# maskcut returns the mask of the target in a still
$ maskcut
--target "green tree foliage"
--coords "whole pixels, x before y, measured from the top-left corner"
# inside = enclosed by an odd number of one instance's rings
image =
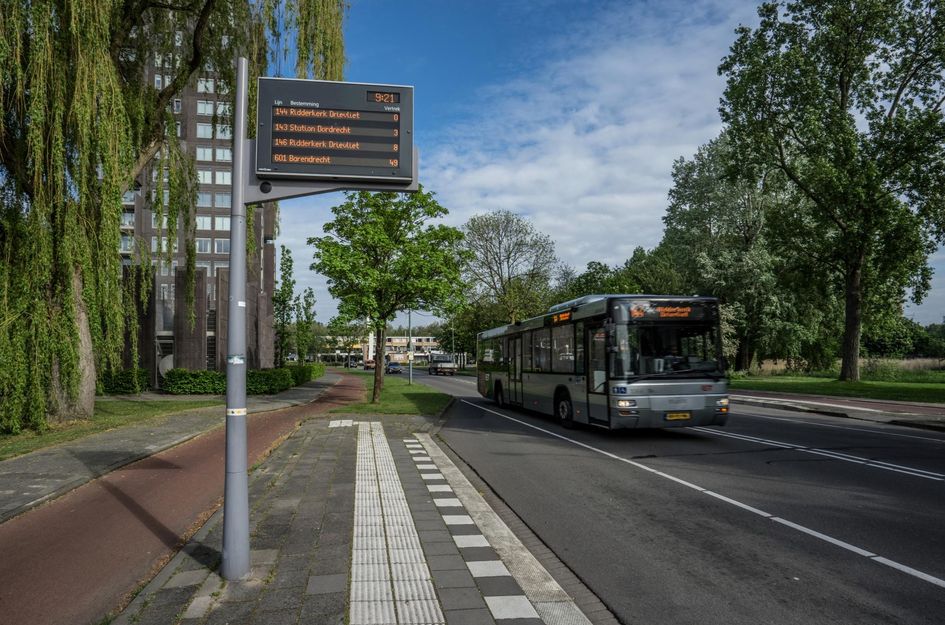
[[[464,278],[471,288],[470,300],[484,300],[497,303],[505,312],[506,321],[513,322],[538,314],[547,307],[551,293],[552,280],[558,264],[552,239],[547,235],[536,231],[529,221],[506,210],[501,210],[486,214],[474,216],[463,227],[464,247],[470,260],[464,268]]]
[[[639,285],[633,281],[625,267],[612,267],[598,261],[592,261],[587,264],[584,272],[577,274],[568,267],[562,269],[558,275],[554,298],[557,302],[561,302],[591,294],[606,293],[633,293],[639,291]]]
[[[276,367],[283,367],[290,352],[293,340],[292,334],[293,328],[293,313],[295,312],[293,304],[295,281],[293,275],[293,261],[290,250],[281,244],[279,266],[280,271],[278,283],[272,296],[273,306],[273,320],[275,335],[275,359]]]
[[[379,358],[384,352],[386,326],[397,313],[409,309],[434,309],[459,296],[462,233],[454,228],[429,222],[445,216],[448,211],[437,203],[434,196],[421,188],[420,192],[409,194],[359,192],[346,195],[346,201],[332,209],[335,218],[324,226],[327,236],[307,239],[315,247],[313,269],[327,277],[330,292],[339,302],[339,315],[346,319],[367,319],[375,333],[375,347]],[[383,367],[376,367],[372,402],[378,402],[383,386]]]
[[[812,352],[822,339],[818,328],[831,321],[822,313],[833,309],[823,303],[825,290],[811,279],[806,255],[789,246],[780,246],[772,226],[781,212],[793,210],[792,198],[779,172],[774,170],[756,179],[749,178],[753,171],[739,171],[740,159],[725,133],[721,137],[700,148],[692,160],[679,159],[673,166],[674,185],[669,194],[670,203],[664,216],[665,232],[660,247],[672,257],[686,285],[683,291],[718,297],[728,313],[736,348],[732,364],[736,369],[748,370],[758,356],[774,356],[805,360],[814,359]],[[804,276],[804,282],[791,283],[799,274]]]
[[[327,327],[327,331],[332,338],[333,349],[338,349],[347,357],[356,346],[367,338],[369,331],[368,324],[357,320],[350,320],[340,316],[335,316],[329,323]]]
[[[801,199],[793,208],[790,232],[797,246],[818,261],[818,273],[833,275],[840,285],[844,304],[841,379],[859,379],[858,359],[863,318],[897,314],[908,290],[918,302],[927,290],[931,271],[926,261],[935,241],[945,239],[945,121],[941,110],[945,99],[945,12],[935,0],[837,2],[822,0],[802,0],[784,3],[764,3],[759,10],[759,28],[739,27],[736,40],[719,70],[728,80],[721,108],[736,149],[750,166],[781,172]]]
[[[315,298],[314,291],[310,288],[306,288],[301,296],[296,296],[294,301],[295,317],[295,324],[294,333],[296,352],[298,356],[298,363],[303,365],[314,345],[315,339]]]
[[[0,359],[0,431],[16,431],[26,427],[43,428],[49,414],[53,418],[89,416],[92,410],[96,379],[103,369],[119,367],[126,336],[136,337],[137,304],[147,299],[151,261],[139,245],[140,279],[123,281],[119,244],[123,193],[152,168],[168,171],[168,194],[157,193],[154,209],[168,216],[170,241],[178,224],[192,231],[193,176],[175,140],[174,117],[167,112],[175,96],[207,71],[223,89],[234,86],[234,56],[245,53],[257,75],[266,62],[267,35],[263,25],[295,32],[299,75],[340,80],[343,63],[342,22],[346,3],[335,0],[78,0],[8,0],[0,12],[0,254]],[[146,68],[154,62],[169,79],[157,89]]]

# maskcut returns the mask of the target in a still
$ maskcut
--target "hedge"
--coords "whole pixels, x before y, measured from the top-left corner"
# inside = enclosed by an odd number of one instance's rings
[[[139,393],[149,388],[149,371],[146,369],[125,369],[116,371],[105,371],[102,376],[102,385],[101,390],[106,394],[134,394]]]
[[[308,365],[298,365],[275,369],[247,370],[246,388],[247,394],[274,394],[321,376],[325,369],[323,363]],[[201,370],[171,369],[164,377],[162,387],[164,391],[173,394],[224,394],[226,390],[226,372]]]

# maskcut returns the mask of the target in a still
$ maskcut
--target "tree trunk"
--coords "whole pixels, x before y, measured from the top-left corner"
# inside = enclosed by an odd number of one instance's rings
[[[51,423],[59,423],[74,419],[89,419],[93,416],[96,387],[96,368],[88,314],[82,295],[83,283],[80,272],[77,268],[73,274],[73,289],[76,301],[76,320],[79,339],[77,349],[79,380],[75,395],[62,382],[60,375],[58,362],[53,364],[51,375],[50,401],[47,410],[47,420]]]
[[[735,369],[741,371],[748,371],[751,364],[751,351],[749,347],[748,337],[743,337],[739,342],[736,358]]]
[[[840,379],[846,381],[859,381],[859,352],[862,322],[862,281],[863,261],[861,256],[847,270],[845,278],[845,324],[842,348],[842,357]]]
[[[379,403],[381,393],[383,386],[384,347],[385,343],[385,326],[380,326],[376,328],[375,337],[375,351],[374,386],[371,403]]]

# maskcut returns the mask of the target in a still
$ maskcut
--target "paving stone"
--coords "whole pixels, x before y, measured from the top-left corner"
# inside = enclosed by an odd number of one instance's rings
[[[447,625],[496,625],[495,621],[492,617],[488,609],[481,609],[443,611]]]
[[[313,575],[309,579],[305,594],[311,595],[316,594],[320,595],[341,592],[347,590],[348,576],[345,574],[333,574],[331,575]]]
[[[303,600],[304,592],[301,587],[289,588],[283,588],[272,586],[267,592],[263,593],[258,603],[258,607],[259,611],[280,611],[288,609],[297,610],[301,607]]]
[[[202,568],[196,570],[177,572],[164,586],[164,588],[175,588],[191,586],[196,586],[202,584],[210,572]]]
[[[453,539],[451,534],[441,525],[440,529],[434,530],[421,530],[417,527],[419,538],[424,545],[435,542],[447,542],[453,544]]]
[[[434,519],[428,520],[415,520],[415,527],[418,533],[434,531],[445,531],[445,526],[442,520],[438,518]]]
[[[476,583],[473,577],[468,571],[456,570],[447,570],[443,571],[431,571],[431,575],[434,583],[438,589],[468,587],[466,588],[476,587]]]
[[[173,605],[179,609],[188,603],[191,597],[194,595],[197,588],[193,586],[167,588],[166,586],[160,589],[147,598],[147,603],[149,607],[154,606]]]
[[[347,592],[320,595],[310,595],[305,600],[300,615],[299,625],[344,625],[346,612]]]
[[[210,607],[216,600],[210,596],[197,596],[187,607],[183,618],[191,619],[202,618]]]
[[[266,611],[256,613],[252,621],[252,625],[296,625],[299,618],[299,610],[294,610]]]
[[[483,596],[505,596],[524,595],[523,591],[519,585],[512,576],[493,576],[489,577],[479,577],[475,578],[475,582]]]
[[[303,568],[286,568],[280,567],[276,569],[276,573],[271,585],[279,588],[284,588],[299,587],[307,585],[310,576],[308,564]]]
[[[510,576],[510,574],[505,565],[500,561],[470,561],[465,563],[471,574],[475,577]]]
[[[457,555],[432,555],[426,558],[431,571],[438,570],[466,570],[466,564],[462,558]]]
[[[459,550],[452,544],[448,542],[432,542],[424,545],[423,550],[427,556],[442,555],[460,555]]]
[[[219,604],[211,609],[210,615],[206,622],[206,625],[235,625],[249,622],[249,617],[255,608],[255,602],[239,602],[237,603],[227,603]]]
[[[478,588],[442,588],[438,593],[440,601],[444,610],[453,610],[480,609],[486,607],[483,597],[480,593]]]
[[[262,591],[265,585],[260,579],[249,579],[244,580],[228,582],[220,595],[219,600],[222,602],[239,602],[248,601],[256,598]]]
[[[491,613],[496,620],[507,619],[526,619],[533,618],[537,619],[538,615],[534,608],[527,598],[524,595],[514,596],[483,597]]]
[[[468,548],[461,548],[459,551],[463,558],[468,561],[500,560],[498,554],[490,547],[470,547]]]
[[[164,605],[154,606],[149,606],[143,610],[138,615],[133,618],[134,625],[166,625],[169,623],[175,623],[183,610],[184,601],[177,604],[169,603]]]

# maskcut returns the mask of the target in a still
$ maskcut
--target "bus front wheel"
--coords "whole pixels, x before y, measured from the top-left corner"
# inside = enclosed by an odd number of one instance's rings
[[[559,422],[563,427],[568,429],[572,428],[574,424],[573,417],[573,407],[569,395],[566,391],[562,391],[557,394],[555,405],[556,405],[556,412]]]

